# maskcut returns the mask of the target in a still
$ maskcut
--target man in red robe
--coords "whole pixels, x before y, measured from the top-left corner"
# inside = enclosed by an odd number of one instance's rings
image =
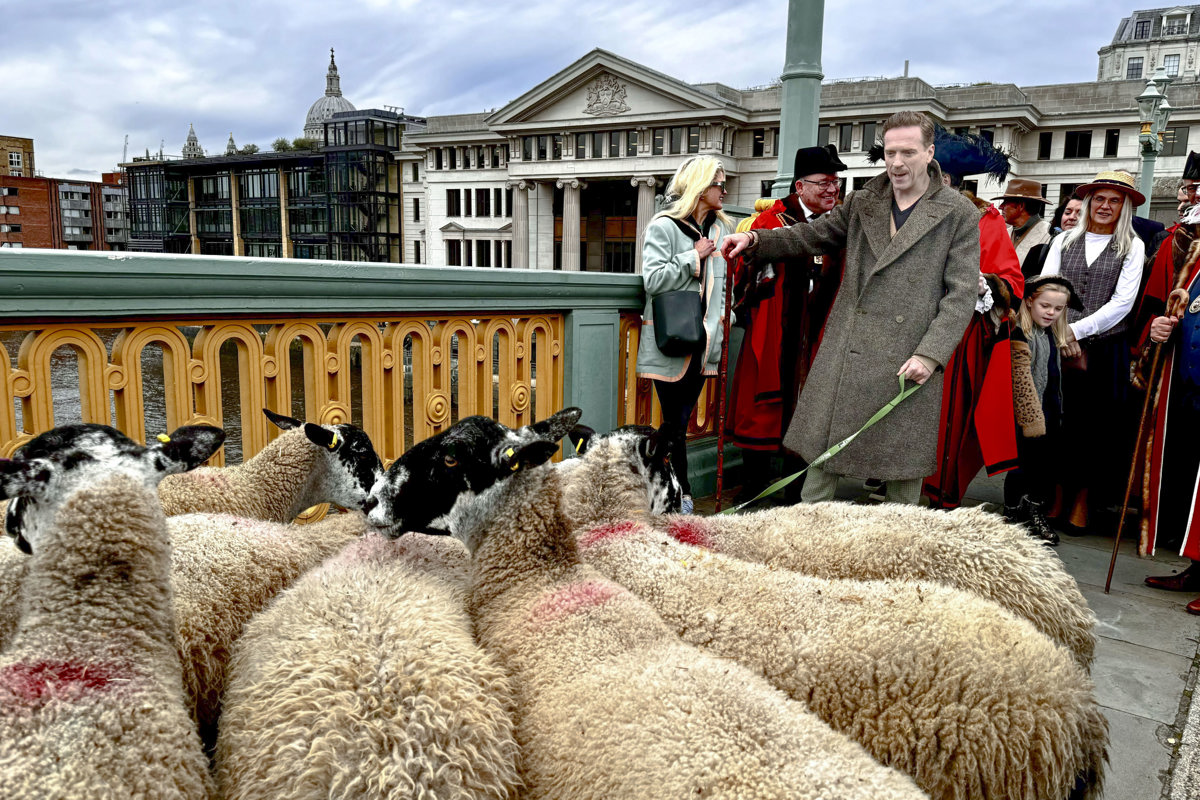
[[[841,258],[837,255],[797,258],[748,270],[739,262],[736,268],[735,315],[745,323],[745,333],[733,381],[728,430],[732,443],[743,449],[744,487],[735,502],[745,502],[760,493],[772,480],[771,458],[782,451],[782,438],[791,418],[840,280]],[[750,229],[769,229],[807,223],[811,219],[832,209],[838,202],[840,183],[837,173],[847,168],[832,145],[798,149],[794,164],[793,192],[756,217]],[[788,474],[801,468],[798,457],[784,455]],[[788,488],[798,493],[799,480]]]
[[[1146,584],[1155,588],[1200,593],[1200,451],[1195,447],[1194,434],[1200,426],[1200,245],[1193,244],[1200,225],[1200,207],[1192,205],[1167,241],[1160,247],[1142,299],[1141,315],[1151,319],[1147,335],[1152,347],[1162,347],[1164,362],[1157,386],[1149,386],[1146,391],[1157,391],[1154,407],[1154,420],[1143,489],[1140,554],[1152,555],[1157,544],[1179,546],[1179,552],[1193,563],[1179,575],[1146,577]],[[1190,203],[1196,204],[1200,180],[1200,154],[1191,152],[1186,163],[1183,182]],[[1187,612],[1200,615],[1200,596],[1186,605]]]

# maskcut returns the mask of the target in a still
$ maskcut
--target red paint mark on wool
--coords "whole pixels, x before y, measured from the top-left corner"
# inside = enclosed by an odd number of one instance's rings
[[[41,662],[12,664],[0,670],[0,689],[17,700],[30,704],[38,704],[53,697],[76,698],[91,692],[102,692],[111,687],[114,676],[113,670],[106,666],[71,662],[49,661]]]
[[[625,521],[620,523],[601,525],[590,529],[578,537],[577,543],[581,547],[586,548],[604,541],[644,531],[644,525],[631,521]]]
[[[555,620],[605,603],[621,593],[621,588],[614,584],[606,581],[593,580],[567,585],[549,592],[541,597],[532,609],[531,616],[535,622],[545,622]]]
[[[693,517],[672,518],[668,523],[667,534],[680,543],[710,549],[714,549],[709,524],[700,519]]]

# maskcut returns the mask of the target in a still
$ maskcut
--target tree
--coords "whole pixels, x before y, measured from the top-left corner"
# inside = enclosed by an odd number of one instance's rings
[[[293,148],[292,144],[286,137],[279,137],[272,142],[272,150],[276,152],[284,152],[291,151]]]
[[[252,154],[258,153],[260,149],[256,144],[250,143],[239,148],[238,153],[247,155]]]
[[[320,144],[316,139],[308,137],[298,137],[292,141],[292,148],[295,150],[315,150],[319,148]]]

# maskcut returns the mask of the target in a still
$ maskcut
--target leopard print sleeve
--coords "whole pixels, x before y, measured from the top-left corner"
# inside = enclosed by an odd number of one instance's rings
[[[1015,337],[1011,340],[1014,415],[1023,435],[1028,439],[1046,435],[1046,424],[1041,402],[1036,392],[1031,369],[1031,350],[1029,344],[1021,338]]]

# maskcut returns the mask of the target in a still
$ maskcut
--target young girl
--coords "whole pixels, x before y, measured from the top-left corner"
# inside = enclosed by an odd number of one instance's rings
[[[1054,467],[1063,410],[1058,343],[1064,341],[1067,334],[1067,308],[1082,309],[1082,304],[1069,280],[1058,275],[1045,275],[1025,281],[1025,298],[1018,310],[1018,325],[1014,330],[1011,341],[1014,405],[1017,428],[1018,469],[1007,473],[1004,487],[1005,516],[1012,521],[1026,522],[1031,534],[1052,546],[1059,543],[1058,535],[1047,522],[1043,509],[1053,494],[1056,476]]]

